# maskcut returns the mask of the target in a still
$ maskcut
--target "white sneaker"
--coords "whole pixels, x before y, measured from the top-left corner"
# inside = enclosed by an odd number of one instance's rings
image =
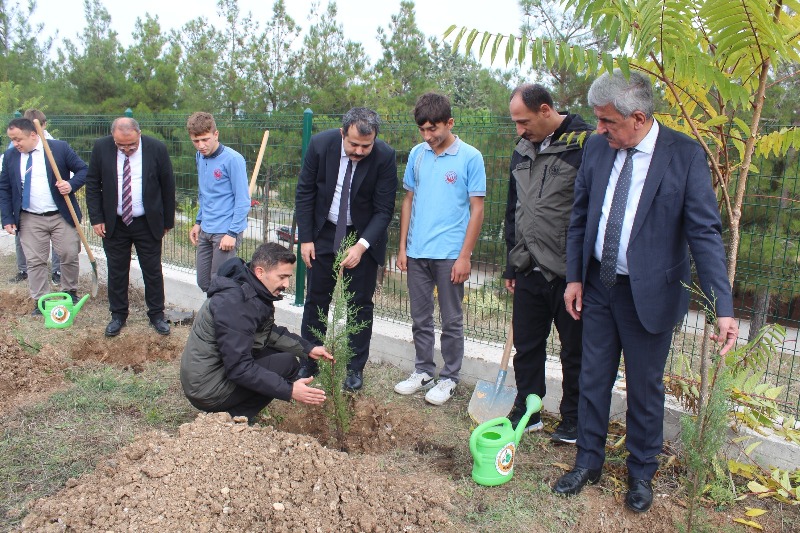
[[[409,395],[421,390],[429,389],[434,386],[434,378],[425,372],[419,373],[415,371],[405,380],[395,385],[394,391],[402,395]]]
[[[458,383],[448,378],[446,379],[440,379],[436,384],[425,396],[425,400],[429,403],[436,405],[442,405],[452,396]]]

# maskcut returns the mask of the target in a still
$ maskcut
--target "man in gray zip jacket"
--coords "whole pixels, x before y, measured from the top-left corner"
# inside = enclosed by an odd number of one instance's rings
[[[558,330],[561,345],[562,381],[561,422],[551,437],[556,442],[575,443],[577,436],[578,379],[580,374],[582,350],[581,323],[572,319],[566,311],[563,299],[566,283],[566,238],[574,196],[574,183],[583,153],[583,143],[593,128],[576,114],[560,115],[555,111],[552,97],[543,86],[525,83],[512,92],[509,109],[520,138],[512,155],[505,227],[508,260],[504,274],[506,288],[513,293],[514,367],[518,394],[510,418],[515,427],[525,410],[524,400],[531,392],[543,398],[546,392],[545,381],[546,346],[553,322]],[[538,413],[530,418],[526,431],[542,430],[542,424]]]
[[[198,311],[182,355],[180,377],[185,394],[192,405],[201,410],[215,412],[226,411],[233,416],[246,416],[251,423],[262,409],[275,398],[287,401],[291,399],[313,405],[321,405],[325,400],[325,391],[309,386],[314,377],[298,379],[299,359],[333,359],[324,347],[316,346],[274,323],[274,302],[282,298],[281,293],[287,288],[294,269],[295,255],[277,243],[265,243],[256,249],[249,264],[235,256],[221,265],[207,292],[208,298]]]

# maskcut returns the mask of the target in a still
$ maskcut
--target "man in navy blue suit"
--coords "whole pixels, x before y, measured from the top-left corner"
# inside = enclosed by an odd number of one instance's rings
[[[652,504],[651,480],[658,467],[657,455],[662,451],[664,399],[663,374],[674,328],[688,310],[688,290],[682,285],[691,281],[689,251],[693,257],[703,291],[714,302],[719,332],[711,337],[722,344],[722,355],[734,345],[737,335],[719,215],[706,158],[699,143],[654,121],[652,87],[648,78],[634,71],[627,80],[619,70],[604,74],[592,84],[587,98],[598,121],[597,132],[585,143],[584,158],[575,183],[575,197],[567,241],[567,286],[564,297],[567,310],[574,319],[583,321],[583,357],[579,383],[578,431],[575,467],[556,482],[554,492],[565,495],[578,494],[585,484],[599,481],[604,460],[612,388],[623,351],[627,383],[627,434],[629,489],[624,503],[635,512],[646,512]]]
[[[4,229],[11,235],[18,233],[27,261],[30,296],[36,300],[49,292],[50,275],[47,264],[51,245],[61,259],[61,286],[76,302],[79,276],[79,237],[64,196],[71,202],[80,221],[81,212],[74,194],[86,181],[87,166],[65,141],[48,140],[55,161],[63,180],[57,183],[55,175],[44,153],[43,144],[31,119],[19,118],[9,122],[7,133],[13,145],[5,152],[0,177],[0,212]],[[35,305],[32,315],[42,315]],[[70,172],[75,174],[70,178]]]

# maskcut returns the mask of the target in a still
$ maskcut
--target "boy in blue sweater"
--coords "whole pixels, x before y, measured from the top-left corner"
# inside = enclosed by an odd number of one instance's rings
[[[239,153],[221,144],[218,139],[219,135],[213,115],[205,112],[197,112],[188,117],[187,128],[191,139],[197,151],[196,158],[199,180],[198,194],[199,206],[195,223],[189,234],[192,244],[197,247],[196,268],[198,286],[207,293],[212,278],[223,263],[236,255],[244,231],[247,227],[247,219],[251,203],[249,194],[245,160]]]

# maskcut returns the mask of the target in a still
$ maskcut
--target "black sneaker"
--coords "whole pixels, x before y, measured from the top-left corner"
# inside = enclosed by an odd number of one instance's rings
[[[22,271],[18,271],[16,275],[8,280],[9,283],[18,283],[24,281],[26,281],[28,277],[27,272]]]
[[[551,440],[554,442],[568,444],[575,444],[577,439],[577,425],[575,419],[564,418],[559,424],[551,436]]]
[[[52,283],[56,285],[60,285],[61,281],[61,275],[60,271],[55,271],[52,273],[51,280],[52,278]]]
[[[43,315],[41,311],[38,307],[34,307],[34,308],[30,315],[33,317],[39,317],[43,316]]]
[[[543,429],[543,423],[541,422],[540,413],[533,413],[529,419],[526,427],[524,433],[540,431]],[[512,425],[515,430],[525,413],[526,409],[515,406],[512,410],[508,417]]]

